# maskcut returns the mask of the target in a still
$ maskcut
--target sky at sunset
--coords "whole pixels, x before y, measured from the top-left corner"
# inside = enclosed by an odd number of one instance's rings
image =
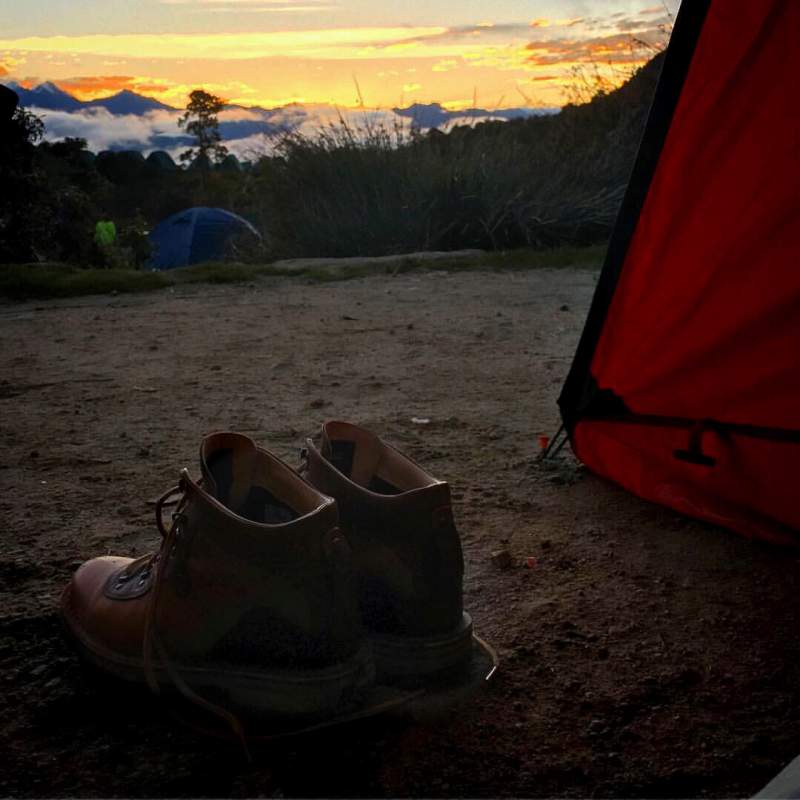
[[[379,107],[438,101],[452,109],[477,105],[490,109],[520,105],[551,106],[564,104],[573,67],[600,68],[615,82],[653,54],[635,40],[662,44],[680,0],[534,0],[378,2],[367,0],[138,0],[0,0],[0,80],[34,84],[50,79],[83,100],[93,99],[127,88],[182,107],[191,88],[203,87],[234,103],[270,107],[293,102]]]

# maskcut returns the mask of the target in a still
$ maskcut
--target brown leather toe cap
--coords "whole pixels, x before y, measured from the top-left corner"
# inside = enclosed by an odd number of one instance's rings
[[[134,561],[128,558],[105,556],[87,561],[75,571],[61,598],[61,610],[69,630],[95,658],[139,662],[141,658],[145,615],[149,594],[127,599],[112,599],[105,592],[110,577]]]

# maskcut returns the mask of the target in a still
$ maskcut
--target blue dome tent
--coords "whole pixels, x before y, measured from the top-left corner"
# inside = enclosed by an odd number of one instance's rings
[[[260,234],[252,225],[240,216],[219,208],[195,207],[177,213],[160,222],[148,235],[154,252],[148,264],[154,270],[166,270],[211,260],[217,260],[225,257],[228,244],[233,237],[243,234],[251,234],[260,240]]]

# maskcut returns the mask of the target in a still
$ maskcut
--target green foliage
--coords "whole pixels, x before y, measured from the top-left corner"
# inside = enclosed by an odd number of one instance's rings
[[[199,89],[191,92],[190,99],[185,112],[177,123],[196,139],[195,146],[181,154],[180,161],[198,164],[199,169],[208,170],[212,164],[221,162],[229,152],[221,143],[218,115],[224,108],[225,100],[203,90]]]
[[[152,246],[148,237],[149,232],[147,223],[139,210],[136,214],[122,224],[119,234],[119,246],[126,264],[137,269],[142,269],[152,253]]]

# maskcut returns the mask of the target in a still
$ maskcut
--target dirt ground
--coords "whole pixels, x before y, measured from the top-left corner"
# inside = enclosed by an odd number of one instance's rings
[[[799,564],[796,555],[757,544],[636,499],[579,467],[568,454],[549,466],[537,460],[538,436],[557,429],[556,399],[588,307],[596,274],[578,269],[510,273],[408,274],[329,284],[283,279],[229,287],[195,286],[145,295],[0,305],[0,488],[0,794],[20,796],[405,796],[714,797],[751,795],[800,750]],[[158,698],[99,682],[81,667],[60,633],[58,594],[80,561],[104,553],[141,554],[159,542],[148,501],[173,484],[183,465],[195,472],[200,436],[218,429],[242,430],[296,464],[298,448],[325,418],[349,419],[371,427],[452,484],[466,559],[465,602],[480,633],[497,647],[503,662],[495,684],[449,716],[439,720],[376,719],[262,749],[248,765],[236,746],[205,738],[175,722]],[[491,552],[507,546],[515,563],[505,571],[491,563]]]

